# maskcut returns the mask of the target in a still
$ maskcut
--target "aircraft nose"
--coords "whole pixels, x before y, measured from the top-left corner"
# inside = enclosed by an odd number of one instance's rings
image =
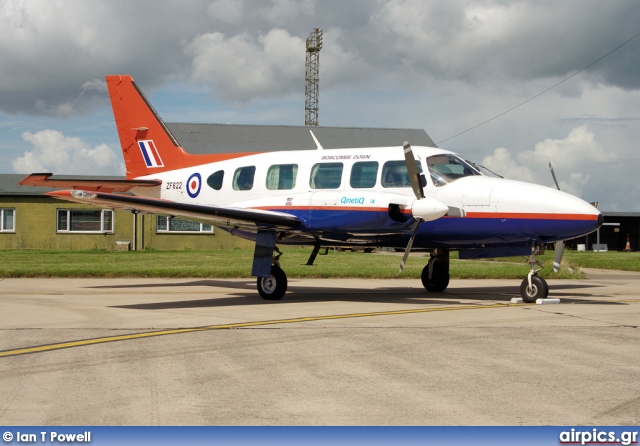
[[[573,222],[566,230],[567,234],[575,237],[585,235],[594,231],[601,227],[604,221],[604,216],[594,206],[579,198],[557,191],[559,200],[564,208],[565,218]]]
[[[532,219],[531,228],[544,240],[566,240],[585,235],[597,230],[603,224],[603,216],[595,207],[582,199],[556,189],[512,180],[503,180],[496,184],[491,195],[491,201],[496,203],[497,211],[504,214],[519,213]]]

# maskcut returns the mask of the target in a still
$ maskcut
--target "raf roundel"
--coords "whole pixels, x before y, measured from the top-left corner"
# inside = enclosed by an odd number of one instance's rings
[[[192,198],[196,198],[199,194],[201,189],[201,175],[198,173],[193,173],[189,178],[187,182],[187,191],[188,195]]]

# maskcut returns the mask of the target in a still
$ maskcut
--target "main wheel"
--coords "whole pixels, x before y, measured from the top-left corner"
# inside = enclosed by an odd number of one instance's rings
[[[422,283],[425,289],[430,292],[442,292],[448,287],[450,276],[448,269],[445,263],[440,261],[434,261],[432,275],[429,279],[429,266],[428,264],[423,268],[421,276]]]
[[[525,278],[522,282],[520,288],[520,294],[524,302],[529,303],[534,303],[538,299],[545,299],[548,295],[549,290],[547,282],[542,278],[536,275],[532,275],[531,280],[531,288],[529,285],[528,278]]]
[[[266,300],[278,300],[282,299],[286,292],[287,288],[287,279],[286,275],[282,269],[276,265],[272,265],[271,269],[271,273],[269,277],[259,277],[257,280],[257,288],[261,297]]]

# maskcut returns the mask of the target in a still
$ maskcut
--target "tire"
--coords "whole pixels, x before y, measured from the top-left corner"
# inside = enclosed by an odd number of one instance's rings
[[[433,264],[433,270],[431,279],[429,279],[429,265],[427,264],[423,269],[421,276],[422,283],[425,289],[430,292],[443,292],[448,287],[450,276],[448,269],[445,263],[440,261],[435,261]]]
[[[538,299],[543,299],[547,298],[549,290],[547,282],[542,278],[534,274],[531,278],[532,285],[530,290],[529,287],[528,278],[525,278],[522,282],[520,286],[520,294],[524,302],[529,303],[534,303]]]
[[[257,280],[257,288],[261,297],[266,300],[278,300],[282,299],[286,292],[287,288],[287,279],[286,275],[282,269],[276,265],[272,265],[271,270],[271,275],[268,277],[259,277]]]

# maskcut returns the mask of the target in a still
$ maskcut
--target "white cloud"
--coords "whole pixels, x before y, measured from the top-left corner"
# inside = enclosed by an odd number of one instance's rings
[[[270,22],[278,26],[282,26],[289,23],[293,20],[297,20],[302,16],[314,16],[316,9],[314,0],[271,0],[268,5],[262,8],[258,8],[258,12],[261,18]]]
[[[543,141],[536,144],[533,151],[527,151],[518,155],[518,160],[524,164],[547,164],[550,160],[554,166],[563,167],[570,167],[587,163],[605,163],[616,159],[616,155],[606,150],[596,141],[594,133],[585,126],[581,126],[571,130],[567,138],[563,139],[554,139],[548,138]]]
[[[360,54],[356,49],[347,49],[344,42],[349,38],[342,29],[336,28],[331,28],[323,31],[323,47],[319,55],[320,77],[320,83],[322,88],[339,86],[340,87],[348,86],[362,88],[367,80],[376,75],[376,69],[369,64]]]
[[[551,161],[561,190],[580,197],[592,179],[592,172],[596,175],[609,169],[602,167],[617,162],[616,155],[604,149],[596,139],[594,134],[585,125],[573,129],[565,139],[546,139],[536,144],[533,150],[524,151],[515,155],[515,159],[506,148],[497,148],[492,155],[484,158],[482,164],[497,173],[507,178],[547,185],[555,187],[548,166]]]
[[[305,41],[299,37],[293,36],[283,29],[273,29],[264,35],[259,35],[255,41],[248,34],[240,34],[227,38],[224,34],[217,32],[200,35],[185,46],[185,51],[192,59],[190,77],[193,82],[203,85],[214,86],[216,93],[225,99],[243,102],[258,96],[272,97],[300,90],[304,85],[304,73]]]
[[[521,165],[512,157],[510,152],[505,148],[497,148],[492,155],[488,156],[483,159],[481,164],[496,173],[506,178],[529,182],[534,182],[534,175],[531,169]]]
[[[44,130],[36,133],[24,132],[22,136],[25,141],[33,145],[33,150],[25,151],[22,157],[15,158],[12,162],[12,169],[17,173],[52,172],[59,174],[106,175],[123,175],[125,170],[124,165],[116,154],[105,143],[94,147],[76,137],[68,137],[55,130]]]
[[[239,25],[243,17],[243,10],[244,2],[241,0],[216,0],[209,5],[207,11],[209,15],[213,18],[229,24]]]

